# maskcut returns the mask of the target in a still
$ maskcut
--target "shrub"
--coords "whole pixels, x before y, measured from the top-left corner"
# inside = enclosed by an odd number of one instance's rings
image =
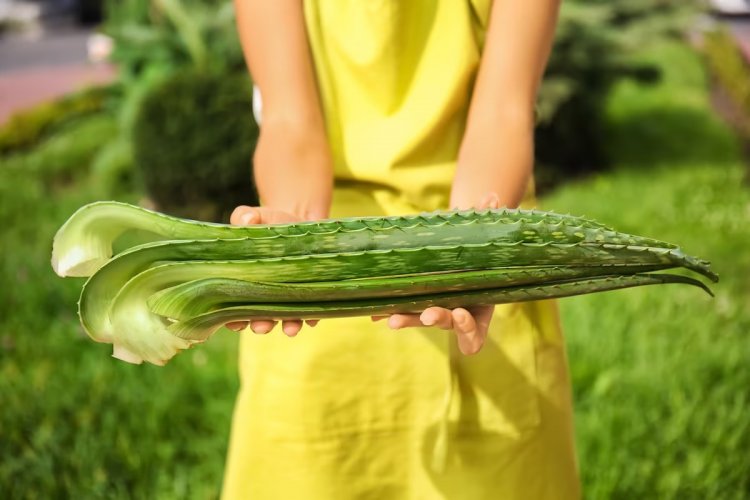
[[[69,122],[59,126],[30,151],[10,154],[2,158],[2,170],[15,172],[33,179],[37,183],[51,189],[67,186],[88,176],[92,162],[99,152],[103,144],[118,131],[115,119],[105,113],[95,113]]]
[[[258,137],[258,128],[252,116],[252,95],[250,82],[246,76],[228,76],[186,69],[168,78],[145,95],[135,118],[133,133],[133,152],[135,164],[149,194],[160,209],[179,215],[206,220],[219,220],[226,217],[233,207],[241,203],[256,203],[251,173],[252,155]]]
[[[0,154],[5,154],[27,148],[34,145],[55,130],[74,119],[100,111],[104,108],[106,99],[112,93],[112,88],[104,86],[105,87],[93,87],[64,97],[53,101],[43,103],[15,114],[0,129]]]
[[[681,0],[570,0],[563,3],[554,46],[540,93],[538,112],[540,120],[536,133],[538,167],[537,180],[541,188],[549,187],[565,178],[605,167],[611,160],[607,157],[605,107],[610,91],[616,83],[624,79],[634,79],[644,82],[652,82],[658,79],[659,72],[655,66],[643,65],[632,57],[636,50],[652,42],[681,34],[691,13],[695,10],[694,2]]]
[[[233,5],[230,0],[131,0],[127,2],[109,0],[107,4],[107,20],[103,30],[115,40],[112,59],[121,71],[121,78],[126,82],[139,79],[145,72],[158,71],[167,74],[184,67],[197,67],[205,70],[224,71],[242,71],[245,67],[242,51],[236,29]]]
[[[116,103],[120,130],[94,163],[96,177],[113,193],[132,189],[137,175],[131,167],[134,162],[134,135],[136,116],[143,110],[142,100],[165,86],[169,86],[175,74],[184,71],[197,71],[227,75],[247,73],[236,29],[233,5],[230,0],[132,0],[126,1],[106,0],[106,20],[102,30],[114,39],[114,49],[110,59],[117,64],[119,82],[123,90]],[[167,180],[152,181],[152,196],[159,198],[167,211],[176,211],[198,218],[213,218],[221,216],[212,209],[196,210],[196,204],[200,202],[194,198],[192,209],[184,212],[169,201],[174,195],[154,191],[156,185]],[[141,151],[150,163],[153,159],[153,153]],[[195,125],[184,124],[184,130],[191,130]],[[185,100],[190,102],[189,91],[184,91]]]

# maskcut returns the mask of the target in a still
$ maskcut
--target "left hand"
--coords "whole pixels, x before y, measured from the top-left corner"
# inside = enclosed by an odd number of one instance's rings
[[[445,330],[451,330],[455,333],[460,351],[467,356],[478,353],[482,347],[487,336],[495,305],[466,308],[457,308],[452,310],[438,307],[431,307],[425,310],[420,314],[395,314],[388,317],[388,326],[392,329],[399,329],[407,327],[414,327],[433,326]],[[491,208],[498,208],[499,202],[498,196],[493,193],[484,197],[477,206],[478,209]],[[373,320],[386,319],[385,315],[378,317],[373,317]]]

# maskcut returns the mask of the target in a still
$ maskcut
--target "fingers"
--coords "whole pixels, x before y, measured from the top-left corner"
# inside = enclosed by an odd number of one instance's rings
[[[434,326],[445,330],[452,329],[453,325],[453,319],[450,310],[437,307],[432,307],[427,309],[420,315],[420,319],[423,325],[428,326]]]
[[[392,329],[398,329],[408,327],[433,326],[447,330],[452,328],[452,319],[450,310],[438,307],[431,307],[419,314],[394,314],[389,317],[388,322],[388,326]],[[373,318],[376,321],[386,316],[378,316]]]
[[[428,308],[419,315],[415,314],[393,314],[388,319],[388,326],[392,329],[397,329],[409,327],[432,326],[445,330],[453,330],[456,335],[459,349],[464,355],[471,355],[479,352],[484,343],[494,309],[494,306],[483,306],[474,308],[470,311],[463,308],[458,308],[453,310],[437,307]],[[384,318],[384,316],[377,316],[372,319],[376,321]]]
[[[260,212],[248,206],[243,205],[235,208],[230,217],[230,223],[234,225],[239,225],[260,224]]]
[[[389,328],[394,329],[399,329],[409,327],[424,326],[420,320],[419,315],[415,314],[392,314],[388,319],[388,324]]]
[[[273,330],[278,322],[277,321],[263,320],[250,321],[251,328],[255,334],[267,334]],[[282,323],[282,330],[284,334],[290,337],[296,336],[302,328],[303,324],[302,320],[284,320]]]
[[[452,311],[453,325],[457,338],[458,345],[461,352],[466,355],[476,354],[481,348],[485,337],[479,333],[477,323],[473,315],[463,308],[457,308]]]
[[[420,314],[394,314],[388,317],[388,326],[392,329],[398,329],[412,327],[432,326],[446,330],[453,329],[453,324],[454,320],[452,315],[451,310],[438,307],[432,307],[427,309]],[[385,316],[379,316],[372,318],[376,321],[385,318]]]
[[[273,224],[295,222],[299,221],[299,218],[287,212],[266,207],[253,207],[241,205],[235,208],[230,218],[230,223],[236,225],[265,224]]]
[[[276,321],[264,320],[255,320],[250,322],[250,327],[253,332],[257,334],[265,334],[270,332],[274,328],[277,323]]]
[[[478,209],[484,209],[488,208],[495,209],[499,208],[499,196],[495,193],[488,193],[479,202],[476,207]]]
[[[238,321],[236,322],[232,322],[225,325],[227,328],[237,332],[244,330],[248,325],[248,322],[242,321]]]
[[[278,322],[269,320],[255,320],[251,321],[240,321],[227,323],[226,327],[237,332],[244,330],[249,325],[251,330],[257,334],[266,334],[272,331]],[[304,323],[311,327],[316,326],[319,320],[290,320],[286,320],[282,322],[282,332],[291,338],[295,336],[299,333]]]
[[[302,328],[303,322],[300,320],[288,320],[282,322],[282,330],[287,336],[292,337],[296,336]]]
[[[487,329],[481,330],[478,320],[474,315],[465,309],[461,308],[451,310],[435,307],[426,309],[421,315],[420,318],[423,324],[427,326],[434,326],[446,330],[453,330],[456,335],[459,348],[462,353],[466,355],[476,354],[481,349],[486,333]]]
[[[267,224],[285,223],[298,221],[299,219],[293,215],[286,212],[265,207],[252,207],[243,205],[235,208],[230,217],[230,223],[236,225]],[[266,334],[273,330],[278,321],[262,320],[249,321],[251,330],[257,334]],[[296,336],[302,328],[303,322],[300,320],[288,320],[282,322],[282,330],[287,336],[292,337]],[[227,327],[236,331],[242,330],[247,326],[248,322],[234,322],[227,324]],[[318,320],[308,320],[306,323],[310,326],[315,326]]]

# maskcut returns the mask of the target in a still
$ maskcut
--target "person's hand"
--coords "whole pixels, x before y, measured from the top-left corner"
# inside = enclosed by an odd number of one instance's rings
[[[331,155],[326,139],[322,119],[304,119],[305,113],[274,113],[264,107],[263,123],[254,156],[253,170],[255,183],[264,207],[238,206],[232,214],[229,222],[238,225],[287,223],[327,218],[330,208],[333,179]],[[249,325],[252,331],[264,335],[272,330],[278,322],[265,320],[228,322],[227,327],[236,331],[243,330]],[[302,320],[283,320],[282,329],[287,336],[295,337],[304,324]],[[308,320],[307,325],[314,326],[318,321]]]
[[[238,206],[233,212],[230,219],[231,224],[238,225],[271,224],[297,222],[301,219],[290,213],[265,207],[260,207]],[[249,324],[252,331],[258,334],[265,334],[270,332],[276,325],[278,321],[260,320],[254,320],[252,321],[240,321],[228,323],[226,326],[235,331],[240,331],[245,329]],[[292,337],[296,336],[303,326],[303,321],[299,320],[284,320],[282,323],[282,330],[287,336]],[[308,320],[304,322],[310,326],[317,324],[317,320]]]
[[[395,314],[387,317],[388,326],[393,329],[398,329],[409,327],[433,326],[445,330],[451,330],[455,333],[460,351],[466,355],[476,354],[482,347],[487,336],[495,305],[464,308],[457,308],[452,310],[438,307],[431,307],[425,310],[420,314]],[[475,208],[481,209],[486,208],[498,208],[499,202],[498,196],[493,193],[485,196]],[[375,316],[373,320],[384,320],[387,316]]]

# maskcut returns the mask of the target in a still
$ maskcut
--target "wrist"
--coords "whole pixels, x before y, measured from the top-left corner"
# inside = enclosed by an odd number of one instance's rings
[[[264,121],[254,156],[254,171],[255,183],[263,206],[287,212],[305,220],[326,218],[329,212],[332,194],[333,180],[333,171],[331,153],[323,130],[301,126],[299,122],[272,121],[270,124]]]
[[[324,121],[320,113],[310,112],[302,112],[298,110],[288,110],[286,109],[274,110],[267,109],[264,103],[261,114],[261,132],[265,129],[273,129],[297,135],[307,135],[311,134],[326,137],[325,125]]]
[[[451,194],[451,207],[468,208],[475,206],[478,201],[490,192],[498,195],[499,205],[511,208],[518,207],[527,192],[529,182],[533,173],[533,135],[531,131],[518,127],[504,127],[493,129],[491,136],[483,135],[465,136],[460,149]]]
[[[534,125],[535,125],[533,109],[523,106],[515,106],[511,105],[501,106],[497,105],[479,110],[472,110],[468,118],[465,132],[462,139],[461,150],[481,149],[490,146],[497,146],[504,141],[514,140],[533,141]]]

